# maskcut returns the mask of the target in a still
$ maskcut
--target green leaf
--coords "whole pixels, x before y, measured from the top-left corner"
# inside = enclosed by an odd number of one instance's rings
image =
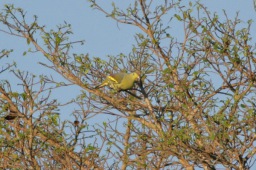
[[[24,101],[26,100],[27,96],[27,94],[25,93],[21,93],[20,95]]]
[[[192,74],[196,77],[199,73],[199,71],[196,71]]]
[[[175,14],[174,16],[180,21],[182,21],[182,19],[179,15]]]
[[[11,97],[15,97],[15,98],[19,96],[19,93],[17,92],[14,92],[10,93]]]
[[[107,127],[107,123],[105,122],[103,122],[103,126],[106,127]]]
[[[167,86],[170,88],[174,88],[174,84],[172,83]]]
[[[246,105],[243,104],[239,105],[243,108],[246,108]]]

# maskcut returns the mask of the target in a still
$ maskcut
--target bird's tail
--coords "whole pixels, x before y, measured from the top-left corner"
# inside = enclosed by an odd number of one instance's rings
[[[116,79],[111,76],[107,76],[107,78],[102,82],[103,83],[95,87],[95,89],[104,87],[105,86],[112,85],[113,84],[117,84],[118,83]]]
[[[107,83],[103,83],[95,87],[95,89],[101,88],[108,85]]]

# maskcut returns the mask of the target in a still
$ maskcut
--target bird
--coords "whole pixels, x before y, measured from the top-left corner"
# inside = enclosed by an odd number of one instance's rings
[[[15,111],[10,109],[9,114],[8,115],[4,117],[6,121],[7,120],[10,121],[8,120],[13,120],[19,116],[16,114],[19,114]]]
[[[140,79],[139,75],[135,72],[129,73],[120,72],[112,75],[107,76],[105,80],[98,86],[95,88],[100,88],[106,86],[108,86],[113,89],[118,91],[127,90],[131,89],[134,85],[134,83]]]
[[[77,120],[74,121],[74,125],[75,127],[79,126],[79,123],[81,123]]]

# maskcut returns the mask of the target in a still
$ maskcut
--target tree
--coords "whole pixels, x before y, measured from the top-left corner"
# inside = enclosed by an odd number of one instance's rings
[[[91,6],[119,23],[131,25],[141,30],[134,36],[137,42],[129,54],[121,54],[107,59],[92,57],[88,54],[73,54],[69,52],[73,45],[82,41],[70,42],[68,38],[72,32],[69,24],[59,25],[56,30],[46,31],[45,27],[38,24],[36,16],[33,22],[28,23],[26,19],[26,13],[21,9],[8,5],[0,17],[1,24],[6,27],[0,31],[8,34],[25,38],[28,44],[32,44],[37,52],[42,53],[50,62],[41,64],[63,76],[69,83],[58,82],[48,77],[42,76],[38,79],[34,76],[18,71],[12,71],[20,80],[23,88],[23,92],[14,92],[8,81],[3,81],[0,88],[2,108],[4,114],[12,112],[13,120],[1,120],[1,164],[2,168],[33,167],[37,170],[41,167],[49,168],[100,169],[160,169],[164,168],[179,169],[192,169],[196,168],[215,169],[220,166],[231,169],[248,169],[254,165],[256,151],[255,146],[256,137],[255,74],[255,50],[250,33],[251,21],[246,24],[239,19],[238,15],[231,20],[224,11],[225,21],[222,21],[216,13],[211,14],[204,5],[198,2],[190,3],[185,6],[179,1],[170,1],[158,2],[138,0],[123,10],[113,4],[113,10],[108,12],[94,0],[90,0]],[[116,92],[109,88],[94,88],[109,74],[122,71],[138,72],[141,80],[131,90]],[[67,87],[71,83],[84,89],[76,99],[64,104],[50,98],[52,89]],[[81,108],[73,113],[76,122],[61,121],[57,113],[61,105],[75,104]],[[87,118],[96,114],[112,116],[113,121],[107,121],[93,129],[86,124]],[[173,22],[181,24],[184,31],[183,38],[177,38],[171,26]],[[92,137],[85,132],[88,128],[94,130]],[[2,51],[2,57],[10,53],[7,51]],[[88,139],[94,139],[95,142],[88,143]]]

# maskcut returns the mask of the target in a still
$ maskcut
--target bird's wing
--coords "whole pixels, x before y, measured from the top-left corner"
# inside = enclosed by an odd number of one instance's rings
[[[109,84],[111,82],[114,83],[120,83],[116,80],[117,79],[112,76],[108,76],[106,80],[107,80]]]
[[[123,90],[128,90],[132,88],[136,79],[137,79],[137,76],[133,76],[135,75],[132,73],[130,74],[126,74],[122,80],[120,84],[118,84],[118,88],[122,89]]]
[[[121,76],[123,75],[115,74],[114,75],[108,76],[106,78],[101,84],[95,87],[96,88],[100,88],[106,86],[110,86],[112,89],[114,86],[114,84],[119,84],[122,80],[123,77]]]
[[[108,77],[110,78],[117,83],[121,83],[123,79],[127,74],[125,73],[118,73],[114,74]]]

